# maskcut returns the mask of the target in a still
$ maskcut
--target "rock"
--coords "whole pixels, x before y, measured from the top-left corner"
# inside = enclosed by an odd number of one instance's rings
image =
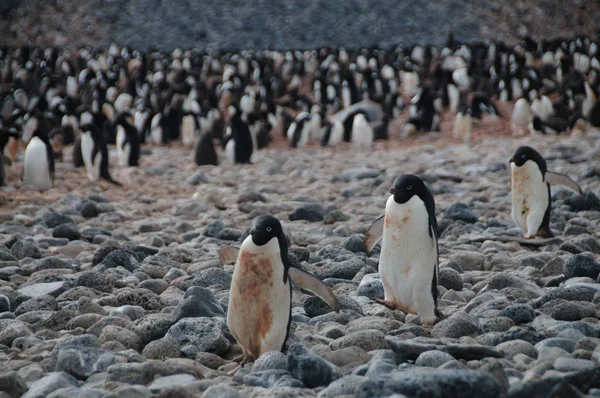
[[[80,239],[81,235],[79,228],[75,225],[71,223],[65,223],[67,224],[62,224],[54,228],[53,233],[52,231],[52,236],[56,238],[65,238],[71,241]]]
[[[458,264],[462,270],[467,271],[482,271],[484,266],[485,261],[485,257],[481,254],[476,252],[461,251],[453,253],[450,257],[450,260]]]
[[[22,240],[18,240],[11,246],[11,254],[15,256],[16,258],[20,259],[27,258],[31,258],[38,259],[42,257],[40,250],[32,243],[28,241]]]
[[[369,298],[377,298],[384,299],[384,292],[383,285],[379,276],[379,274],[365,274],[362,279],[355,293],[359,296],[365,296]]]
[[[481,318],[479,321],[478,329],[481,334],[492,332],[502,332],[508,330],[516,324],[509,318],[498,316],[491,318]]]
[[[565,204],[571,207],[575,212],[582,211],[591,210],[600,211],[600,200],[594,193],[590,191],[586,191],[583,195],[574,195],[567,197],[564,201]]]
[[[325,214],[325,210],[321,204],[317,203],[306,203],[295,209],[287,215],[290,221],[305,220],[311,222],[316,222],[323,221]]]
[[[339,378],[339,374],[337,368],[332,364],[323,358],[315,354],[301,344],[293,344],[289,347],[288,354],[288,371],[295,377],[303,382],[308,388],[313,388],[330,384],[335,379]]]
[[[60,225],[69,224],[73,224],[72,218],[67,215],[61,213],[53,212],[47,212],[42,218],[42,223],[48,228],[54,228]]]
[[[576,343],[573,339],[556,337],[547,339],[541,341],[535,345],[536,350],[540,350],[544,347],[558,347],[563,349],[569,353],[572,353],[575,348]]]
[[[172,389],[176,387],[182,387],[195,381],[197,377],[187,374],[176,374],[178,375],[173,375],[161,377],[152,382],[149,386],[149,390],[155,393],[160,391]]]
[[[150,342],[164,337],[168,331],[174,324],[171,314],[151,314],[146,316],[134,325],[133,329],[140,337],[144,346]]]
[[[93,347],[66,347],[59,350],[55,370],[61,372],[66,372],[78,378],[87,378],[96,373],[105,372],[110,365],[116,363],[116,358],[114,353]]]
[[[382,174],[381,170],[365,167],[359,168],[347,169],[342,172],[340,177],[341,181],[345,182],[349,182],[353,180],[359,180],[371,178],[376,178]]]
[[[157,378],[171,375],[184,374],[189,374],[193,376],[197,376],[197,371],[192,367],[188,365],[179,364],[166,361],[148,361],[141,363],[118,363],[111,366],[107,369],[107,382],[114,382],[132,384],[138,384],[147,385]]]
[[[181,347],[182,357],[194,359],[199,352],[208,352],[217,354],[221,354],[229,349],[230,344],[225,335],[223,330],[225,326],[224,321],[219,318],[185,318],[180,320],[170,328],[165,337],[173,339],[178,342]]]
[[[288,370],[288,360],[286,355],[279,351],[270,351],[261,355],[254,363],[252,367],[252,372],[258,372],[268,370]]]
[[[326,388],[320,392],[317,396],[319,398],[335,398],[345,396],[355,396],[357,390],[361,383],[367,379],[363,376],[352,375],[348,375],[334,381]]]
[[[205,172],[201,170],[198,170],[193,174],[186,178],[186,183],[187,183],[191,185],[197,185],[209,183],[211,182],[211,178]]]
[[[120,266],[133,273],[140,265],[138,260],[134,253],[122,249],[118,249],[110,252],[100,263],[98,266],[98,271],[103,271],[112,268],[116,268]]]
[[[347,325],[346,330],[347,333],[369,329],[373,329],[378,330],[386,334],[392,330],[401,328],[403,324],[399,321],[393,319],[389,319],[378,316],[371,316],[357,319],[352,321]]]
[[[509,378],[507,374],[501,361],[496,359],[486,359],[484,365],[478,370],[491,374],[499,382],[502,387],[503,392],[506,393],[510,386],[509,382]]]
[[[2,313],[7,312],[11,310],[11,307],[9,298],[3,295],[0,295],[0,313]]]
[[[576,372],[590,370],[594,370],[596,366],[591,360],[578,359],[562,357],[558,357],[554,362],[554,369],[563,372]]]
[[[163,304],[159,296],[155,293],[147,289],[141,288],[134,288],[136,289],[126,290],[118,294],[116,297],[117,305],[122,306],[126,305],[139,306],[150,311],[158,311],[163,308]]]
[[[66,269],[71,270],[72,268],[70,264],[66,261],[57,257],[51,256],[39,260],[33,261],[21,267],[28,273],[32,273],[44,270],[57,269]]]
[[[570,321],[576,321],[588,317],[596,317],[597,314],[595,306],[591,303],[579,301],[568,301],[561,299],[556,299],[548,302],[541,306],[540,311],[548,315],[557,320]]]
[[[439,279],[438,284],[446,288],[447,289],[451,289],[457,291],[461,291],[463,287],[463,282],[461,277],[459,273],[455,270],[448,267],[446,267],[439,270]]]
[[[151,342],[146,345],[142,351],[142,355],[148,359],[164,360],[168,358],[180,358],[180,346],[176,340],[169,338],[163,338]]]
[[[32,298],[26,301],[21,304],[15,309],[14,314],[17,316],[30,312],[35,311],[55,311],[57,308],[57,300],[53,297],[49,295],[44,295]]]
[[[140,385],[122,385],[115,390],[113,394],[107,396],[107,398],[151,398],[152,394],[148,388],[144,386]]]
[[[535,317],[535,312],[533,308],[529,305],[525,304],[515,304],[510,306],[509,306],[500,311],[499,316],[510,318],[516,325],[531,322]]]
[[[487,287],[488,290],[501,290],[505,288],[516,288],[521,290],[531,296],[536,298],[544,294],[544,290],[532,282],[514,275],[506,273],[496,273],[489,281]]]
[[[223,222],[219,220],[216,220],[209,223],[209,224],[204,227],[203,234],[204,236],[213,237],[217,237],[217,236],[225,227]]]
[[[145,311],[142,307],[138,306],[129,305],[126,305],[119,307],[113,311],[115,311],[124,314],[130,319],[133,321],[140,319],[144,316],[145,312]]]
[[[194,286],[207,287],[215,285],[219,285],[228,288],[231,284],[232,276],[221,268],[211,267],[212,268],[205,269],[199,272],[193,277],[184,281],[177,286],[182,290],[186,290]]]
[[[232,228],[224,228],[218,233],[217,238],[222,240],[235,241],[239,240],[242,236],[242,231]]]
[[[305,385],[300,381],[292,377],[286,370],[267,370],[259,372],[254,372],[243,376],[243,381],[245,385],[267,388],[271,389],[279,387],[297,387],[301,388]]]
[[[221,317],[225,317],[225,312],[218,301],[215,295],[211,290],[197,286],[193,286],[186,291],[184,298],[184,300],[179,303],[173,314],[174,321],[189,317],[213,317],[217,316]]]
[[[433,337],[446,337],[457,338],[470,335],[477,331],[477,326],[468,320],[456,317],[453,317],[446,319],[439,322],[433,327],[432,332]]]
[[[77,380],[67,373],[61,372],[54,372],[56,373],[51,373],[44,377],[32,383],[26,393],[22,395],[22,398],[45,398],[53,392],[61,388],[77,386]]]
[[[226,384],[217,384],[213,385],[206,389],[201,398],[241,398],[240,393],[234,388]]]
[[[357,258],[352,258],[346,261],[338,262],[331,262],[324,265],[317,270],[316,274],[320,279],[335,278],[350,280],[352,280],[357,273],[366,265],[361,259]]]
[[[324,352],[322,355],[326,360],[337,366],[341,367],[352,364],[363,364],[367,362],[372,357],[365,350],[357,346],[351,346],[328,352]]]
[[[356,396],[362,398],[377,396],[389,396],[393,394],[403,394],[407,396],[418,398],[432,397],[445,398],[456,397],[458,393],[462,396],[471,396],[495,398],[502,396],[502,386],[493,376],[487,373],[470,370],[454,369],[450,370],[428,369],[410,369],[405,371],[393,373],[389,376],[377,376],[367,379],[359,386]]]
[[[530,343],[525,340],[515,340],[507,341],[497,345],[496,347],[504,356],[508,358],[512,358],[518,354],[523,354],[533,358],[537,358],[537,353],[534,346]]]
[[[341,246],[345,249],[351,252],[355,253],[362,252],[366,252],[366,248],[364,242],[364,235],[353,235],[342,242]]]
[[[136,350],[134,351],[139,351],[142,345],[141,338],[134,332],[125,328],[113,325],[108,325],[102,329],[102,331],[99,337],[100,344],[110,341],[116,341],[124,345],[126,348]]]
[[[24,380],[19,376],[17,372],[13,371],[9,371],[0,374],[0,391],[5,392],[11,398],[19,398],[27,390],[27,386]]]
[[[446,210],[444,214],[444,218],[445,218],[457,221],[463,221],[469,223],[474,223],[478,221],[477,215],[474,212],[468,205],[459,202],[453,204]]]
[[[5,320],[0,320],[0,343],[10,347],[15,339],[25,336],[31,336],[33,333],[29,327],[24,323],[17,320],[7,319]]]
[[[346,335],[331,342],[330,345],[333,350],[337,350],[349,347],[358,347],[366,351],[371,351],[373,350],[387,348],[387,344],[385,340],[385,334],[378,330],[368,329],[349,333]]]
[[[93,218],[98,216],[99,212],[98,208],[95,202],[90,200],[85,200],[82,204],[79,210],[82,216],[86,218]]]
[[[585,255],[581,254],[577,254],[571,257],[564,265],[563,270],[564,275],[568,278],[579,277],[588,277],[594,279],[596,279],[600,273],[600,264],[595,261],[589,257]]]
[[[424,352],[434,350],[438,350],[446,352],[457,359],[474,360],[479,360],[483,358],[490,357],[498,358],[504,356],[501,352],[495,348],[481,345],[463,344],[446,344],[417,342],[409,340],[405,341],[395,336],[385,336],[389,346],[395,353],[404,358],[409,359],[415,359]]]
[[[259,202],[265,202],[267,201],[265,197],[260,193],[252,190],[248,190],[241,193],[238,197],[237,204],[241,203],[252,202],[250,203]]]
[[[446,363],[455,359],[451,355],[447,353],[442,351],[433,350],[424,352],[418,356],[414,364],[418,366],[428,367],[432,367],[437,368]]]

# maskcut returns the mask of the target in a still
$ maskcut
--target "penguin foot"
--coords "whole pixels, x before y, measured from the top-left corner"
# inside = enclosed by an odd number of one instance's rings
[[[377,298],[373,298],[373,302],[374,300],[375,302],[383,305],[387,308],[391,310],[395,310],[398,309],[396,305],[392,302],[387,300]]]
[[[236,357],[231,361],[235,362],[239,363],[237,367],[227,373],[230,375],[233,375],[241,368],[247,363],[255,361],[256,357],[248,353],[244,352],[243,354],[237,357]]]

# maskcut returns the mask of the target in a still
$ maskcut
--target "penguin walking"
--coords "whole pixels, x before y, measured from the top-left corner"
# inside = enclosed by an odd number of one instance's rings
[[[369,228],[365,236],[366,249],[370,252],[377,242],[382,239],[379,269],[384,289],[384,299],[374,299],[390,309],[398,309],[404,312],[417,314],[423,324],[433,325],[436,315],[442,319],[443,315],[436,309],[437,301],[438,260],[437,223],[435,213],[435,202],[433,196],[422,180],[418,176],[406,174],[398,178],[390,190],[391,195],[386,204],[385,214],[377,219]]]
[[[339,305],[335,296],[326,285],[313,275],[294,267],[289,259],[287,242],[280,222],[272,216],[258,216],[253,220],[249,235],[242,243],[237,258],[230,291],[227,324],[231,333],[243,350],[243,354],[234,360],[241,366],[256,359],[262,354],[269,351],[282,351],[289,332],[291,317],[291,285],[290,280],[300,287],[312,291],[320,297],[333,309],[338,313]]]
[[[81,155],[88,174],[88,178],[92,181],[102,178],[116,185],[123,185],[118,181],[114,180],[109,173],[109,156],[107,144],[103,134],[94,124],[86,124],[81,126]]]
[[[521,98],[516,101],[513,111],[511,119],[511,127],[513,136],[523,135],[524,132],[528,127],[531,117],[530,108],[530,104],[526,98]]]
[[[287,131],[287,138],[290,143],[291,147],[302,147],[308,144],[310,136],[310,125],[311,115],[307,112],[302,112],[297,115]]]
[[[582,191],[578,184],[566,175],[548,171],[545,159],[534,149],[528,146],[520,146],[509,160],[511,173],[512,218],[523,232],[525,238],[541,237],[545,238],[554,237],[549,225],[551,209],[550,185],[562,185],[582,195]]]
[[[140,147],[138,131],[130,122],[132,114],[127,110],[117,115],[115,122],[115,126],[117,130],[116,137],[117,154],[120,166],[138,166],[140,154]]]
[[[49,139],[46,133],[42,130],[36,129],[33,133],[31,138],[26,148],[24,158],[24,166],[23,181],[34,186],[41,191],[48,190],[52,188],[54,180],[54,153]]]
[[[356,114],[353,119],[352,126],[352,131],[351,140],[354,145],[365,148],[371,148],[374,138],[373,128],[372,128],[367,119],[365,113],[360,112]]]
[[[238,108],[234,106],[229,106],[228,110],[230,117],[230,121],[227,130],[228,133],[224,139],[223,146],[230,160],[235,163],[251,163],[251,158],[253,151],[253,141],[251,133],[247,123],[242,119],[242,115]]]

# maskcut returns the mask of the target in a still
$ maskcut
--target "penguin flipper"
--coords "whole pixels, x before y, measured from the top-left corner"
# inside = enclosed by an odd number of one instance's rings
[[[331,289],[315,276],[310,273],[303,271],[296,267],[290,266],[288,270],[288,274],[292,281],[301,288],[308,290],[314,293],[322,299],[336,312],[340,310],[338,301]]]
[[[374,221],[366,232],[364,242],[368,253],[370,253],[375,245],[381,240],[383,236],[383,232],[385,217],[385,215],[382,215]]]
[[[240,250],[240,248],[232,246],[227,246],[219,251],[218,255],[221,265],[225,265],[234,264],[238,261],[237,260]]]
[[[546,171],[545,176],[546,182],[552,185],[558,185],[566,187],[581,195],[584,193],[581,188],[576,182],[566,175],[554,172]]]

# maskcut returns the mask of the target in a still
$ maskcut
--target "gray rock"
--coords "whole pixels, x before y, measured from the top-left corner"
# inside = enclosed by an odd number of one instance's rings
[[[15,309],[14,314],[17,316],[30,312],[35,311],[55,311],[57,308],[57,300],[53,297],[49,295],[44,295],[29,299],[21,304]]]
[[[0,344],[3,344],[9,347],[13,344],[14,340],[20,337],[27,336],[31,336],[33,333],[27,324],[17,320],[7,319],[5,320],[0,320]]]
[[[530,306],[526,304],[515,304],[501,310],[498,315],[509,318],[516,324],[521,324],[531,322],[535,317],[535,313],[534,309]]]
[[[214,220],[204,227],[203,234],[204,236],[213,237],[217,237],[217,236],[225,227],[223,222],[219,220]]]
[[[594,370],[597,366],[590,360],[578,359],[562,357],[558,357],[554,362],[554,369],[563,372],[574,372],[590,370]]]
[[[358,258],[352,258],[346,261],[338,262],[331,262],[324,265],[317,270],[316,274],[320,279],[335,278],[350,280],[352,280],[354,277],[365,265],[364,261]]]
[[[108,396],[110,398],[151,398],[152,394],[148,388],[144,386],[140,385],[122,385],[115,390],[113,394]]]
[[[496,273],[489,281],[487,287],[488,290],[501,290],[505,288],[516,288],[521,290],[534,298],[536,298],[544,294],[544,290],[534,283],[516,275],[505,273]]]
[[[138,269],[140,265],[138,260],[134,253],[126,250],[119,249],[110,252],[100,263],[97,267],[99,271],[103,271],[112,268],[116,268],[120,266],[126,269],[131,272],[133,272]]]
[[[557,337],[545,339],[541,341],[535,345],[535,349],[539,352],[543,347],[558,347],[565,350],[566,352],[571,353],[574,351],[576,343],[575,341],[567,338],[562,338]]]
[[[107,391],[94,388],[88,388],[84,387],[80,388],[76,387],[67,387],[56,390],[46,397],[49,398],[102,398],[107,395]]]
[[[348,333],[347,335],[335,340],[330,343],[331,348],[334,350],[355,346],[361,348],[366,351],[369,351],[386,348],[387,344],[385,340],[385,334],[378,330],[369,329]]]
[[[452,204],[444,213],[444,218],[457,221],[463,221],[469,223],[474,223],[478,220],[477,216],[470,206],[460,202]]]
[[[279,370],[268,370],[250,373],[243,376],[243,381],[245,385],[267,388],[286,387],[296,387],[301,388],[305,386],[300,380],[293,378],[287,370]]]
[[[359,180],[372,178],[376,178],[382,174],[381,170],[365,167],[360,168],[346,169],[341,173],[340,179],[345,182],[349,182],[353,180]]]
[[[217,238],[222,240],[235,241],[239,240],[242,236],[242,231],[232,228],[224,228],[218,233]]]
[[[11,307],[9,298],[3,295],[0,295],[0,313],[7,312],[11,310]]]
[[[371,359],[371,355],[361,348],[356,346],[351,346],[337,350],[322,353],[321,355],[328,361],[337,366],[342,367],[353,364],[364,364]]]
[[[463,281],[458,271],[448,267],[446,267],[439,270],[439,279],[438,283],[447,289],[451,289],[457,291],[461,291],[463,287]]]
[[[266,202],[266,198],[260,193],[256,191],[252,190],[246,190],[248,191],[243,191],[238,197],[237,203],[256,202]]]
[[[153,341],[164,337],[168,331],[174,324],[171,314],[151,314],[146,316],[134,325],[133,330],[140,336],[143,346]]]
[[[491,374],[499,382],[502,387],[503,393],[507,392],[510,386],[509,382],[509,378],[507,374],[501,361],[499,360],[490,358],[485,360],[486,361],[483,365],[479,370]]]
[[[211,178],[205,172],[201,170],[198,170],[193,174],[186,178],[186,183],[190,184],[191,185],[198,185],[202,184],[209,183],[211,182]]]
[[[217,384],[213,385],[206,389],[201,398],[241,398],[240,393],[234,388],[226,384]]]
[[[54,228],[52,232],[52,236],[56,238],[65,238],[71,241],[80,239],[81,235],[79,228],[75,225],[71,223],[65,223],[67,224],[62,224]]]
[[[576,254],[570,258],[564,265],[563,270],[564,274],[567,278],[578,277],[588,277],[594,279],[596,279],[600,273],[600,264],[595,261],[589,257],[585,255],[581,254]]]
[[[261,355],[254,363],[252,367],[252,372],[258,372],[268,370],[287,370],[288,366],[287,361],[287,355],[286,355],[279,351],[270,351]]]
[[[142,307],[138,306],[130,305],[126,305],[119,307],[113,311],[125,314],[128,317],[133,321],[140,319],[144,316],[145,312],[145,311]]]
[[[166,390],[172,389],[176,387],[182,387],[193,382],[197,380],[196,377],[189,374],[175,374],[177,375],[172,375],[161,377],[153,381],[148,387],[149,390],[155,393]]]
[[[568,301],[560,299],[556,299],[548,302],[541,306],[540,311],[548,315],[557,320],[572,321],[576,321],[588,317],[596,317],[597,314],[596,307],[591,303],[579,301]]]
[[[289,347],[288,354],[288,371],[295,377],[300,380],[308,387],[313,388],[327,385],[339,377],[337,368],[323,358],[315,354],[304,346],[300,344],[293,344]]]
[[[61,372],[54,372],[56,373],[51,373],[44,377],[34,382],[29,386],[29,390],[24,394],[23,393],[22,398],[45,398],[53,392],[59,389],[69,387],[77,386],[77,380],[67,373]]]
[[[24,380],[20,377],[18,373],[14,371],[9,371],[0,374],[0,391],[4,392],[11,398],[19,398],[27,390],[27,386]]]
[[[181,349],[179,343],[173,339],[169,338],[163,338],[151,342],[146,345],[142,351],[142,355],[148,359],[164,360],[168,358],[176,358],[180,357],[181,352],[180,351]]]
[[[221,268],[211,267],[212,268],[205,269],[199,272],[193,277],[182,282],[176,286],[183,290],[186,290],[194,286],[207,287],[215,285],[219,285],[223,287],[228,288],[231,284],[232,276]]]
[[[317,203],[306,203],[295,209],[287,215],[290,221],[305,220],[311,222],[316,222],[323,221],[325,214],[325,210],[321,204]]]
[[[353,235],[342,242],[341,246],[345,249],[354,253],[362,252],[366,252],[366,247],[364,243],[364,235]]]
[[[221,354],[229,349],[230,344],[224,333],[225,322],[219,318],[185,318],[180,320],[170,328],[165,337],[173,339],[179,343],[183,357],[194,359],[199,352],[208,352],[217,354]]]
[[[432,332],[433,337],[445,337],[458,338],[463,336],[467,336],[473,334],[477,331],[477,326],[471,322],[465,319],[457,317],[453,317],[446,319],[439,322],[433,327]]]
[[[479,319],[479,323],[478,327],[479,333],[483,334],[490,332],[501,332],[506,331],[516,324],[509,318],[498,316],[499,317],[487,318],[483,318]]]
[[[432,367],[437,368],[446,363],[455,359],[451,355],[447,353],[442,351],[433,350],[424,352],[418,356],[414,364],[418,366],[428,367]]]
[[[360,384],[366,380],[366,378],[362,376],[352,375],[348,375],[334,381],[326,388],[320,392],[317,396],[319,398],[335,398],[343,396],[354,396]]]
[[[438,350],[443,351],[451,355],[456,359],[475,360],[479,360],[483,358],[490,357],[498,358],[504,356],[501,352],[495,348],[481,345],[463,344],[444,344],[437,342],[417,342],[409,340],[403,340],[395,336],[386,336],[386,340],[390,348],[398,355],[407,359],[415,359],[424,352],[434,350]]]
[[[482,271],[484,266],[485,261],[485,257],[481,253],[465,251],[454,252],[450,257],[450,260],[455,263],[459,265],[462,270],[467,271]]]
[[[40,250],[32,243],[28,241],[22,240],[18,240],[11,246],[11,254],[15,256],[16,258],[21,259],[29,257],[30,258],[38,259],[42,257]]]
[[[197,286],[193,286],[186,291],[183,301],[180,302],[174,312],[173,317],[174,321],[189,317],[212,317],[216,316],[225,317],[225,313],[215,295],[211,290]]]
[[[42,218],[42,223],[48,228],[54,228],[60,225],[69,224],[73,224],[72,218],[67,215],[61,213],[53,212],[47,212]]]
[[[100,333],[99,340],[101,344],[105,343],[109,341],[116,341],[122,344],[128,349],[132,349],[136,351],[140,351],[142,344],[141,339],[135,332],[119,326],[113,325],[108,325],[102,329],[102,332]]]
[[[405,371],[393,373],[389,376],[372,377],[362,383],[357,391],[357,397],[362,398],[377,396],[389,396],[393,394],[404,394],[411,397],[420,398],[431,397],[446,398],[452,398],[458,395],[465,396],[471,396],[495,398],[502,396],[502,386],[493,376],[487,373],[470,370],[454,369],[450,370],[428,369],[410,369]]]
[[[150,311],[160,311],[164,306],[159,296],[155,293],[147,289],[141,288],[134,288],[136,289],[126,290],[118,294],[116,297],[117,305],[122,306],[126,305],[139,306]]]
[[[362,279],[355,293],[359,296],[365,296],[369,298],[377,298],[384,299],[384,292],[383,285],[379,276],[379,274],[365,274]]]
[[[517,339],[515,340],[507,341],[497,345],[496,347],[504,356],[508,358],[512,358],[518,354],[523,354],[529,356],[527,357],[536,358],[537,354],[535,347],[530,343],[526,341]]]
[[[88,218],[93,218],[98,216],[99,212],[99,210],[95,202],[90,200],[85,200],[81,205],[79,209],[80,212],[83,217]]]
[[[71,347],[63,348],[59,350],[55,369],[56,371],[68,373],[78,378],[87,378],[95,373],[105,372],[110,365],[116,363],[116,358],[114,353],[93,347]]]
[[[197,374],[196,370],[189,366],[181,365],[173,363],[158,361],[147,361],[142,363],[118,363],[111,366],[107,369],[107,381],[112,382],[147,385],[159,377],[181,374],[189,374],[193,376]]]

